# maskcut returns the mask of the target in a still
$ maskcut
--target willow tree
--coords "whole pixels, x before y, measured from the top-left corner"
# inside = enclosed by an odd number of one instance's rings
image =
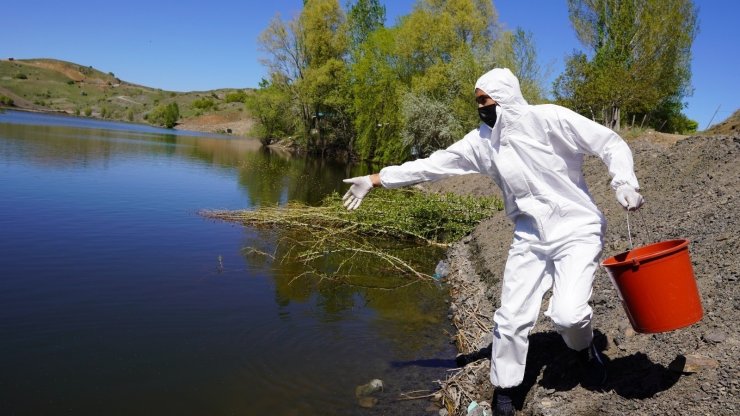
[[[263,144],[270,144],[273,139],[286,137],[294,134],[298,118],[290,116],[290,110],[292,106],[291,94],[288,88],[289,84],[278,73],[273,73],[270,80],[262,79],[259,85],[259,89],[245,97],[245,106],[257,121],[251,133],[257,135]],[[289,116],[286,117],[286,111]]]
[[[370,35],[377,30],[384,27],[386,12],[385,6],[381,5],[379,0],[356,0],[356,2],[350,6],[347,16],[347,29],[350,42],[350,48],[353,52],[358,50],[363,43],[366,42]]]
[[[681,110],[675,105],[690,93],[690,49],[696,34],[696,9],[691,0],[568,0],[570,20],[580,41],[587,49],[586,53],[577,52],[568,58],[565,72],[555,81],[554,90],[556,99],[595,119],[599,119],[607,126],[619,131],[622,118],[628,114],[645,116],[666,107]]]
[[[347,59],[348,63],[348,78],[350,93],[349,97],[353,128],[353,133],[349,140],[347,149],[350,154],[369,160],[373,159],[378,136],[385,133],[376,131],[376,125],[387,126],[389,123],[380,124],[379,119],[386,119],[383,104],[388,99],[383,97],[384,92],[396,90],[394,86],[386,85],[394,81],[389,78],[381,90],[377,88],[379,78],[384,79],[389,71],[384,58],[390,53],[390,49],[384,46],[388,41],[379,41],[381,35],[375,35],[383,30],[386,13],[385,6],[381,5],[379,0],[357,0],[352,4],[348,4],[349,8],[346,21],[349,43]],[[361,149],[358,153],[357,144],[358,140],[362,141]],[[364,109],[358,114],[357,108]],[[387,40],[393,42],[392,38]],[[367,110],[371,107],[372,111]]]
[[[367,39],[361,44],[356,55],[356,60],[352,66],[352,92],[354,112],[354,125],[356,133],[356,140],[352,150],[363,160],[390,162],[402,159],[406,151],[400,138],[402,119],[400,106],[403,87],[397,72],[395,52],[397,38],[395,29],[380,28],[371,33]]]
[[[425,156],[437,149],[448,146],[478,124],[473,97],[473,85],[482,72],[491,67],[494,40],[498,35],[497,15],[491,1],[475,0],[421,0],[416,5],[412,13],[401,20],[398,26],[398,36],[404,41],[397,44],[397,66],[400,78],[407,86],[402,98],[403,122],[402,139],[413,156]]]
[[[472,86],[491,51],[495,30],[496,15],[490,0],[419,0],[409,15],[403,16],[393,28],[377,28],[358,48],[357,58],[351,68],[354,104],[354,123],[357,135],[355,151],[362,158],[386,163],[402,161],[413,154],[419,155],[447,145],[464,134],[466,129],[475,124],[476,113],[472,96]]]
[[[473,97],[473,87],[478,77],[494,67],[508,67],[519,77],[525,97],[535,103],[543,101],[542,74],[537,59],[536,48],[531,34],[519,29],[513,31],[503,30],[498,23],[496,11],[491,1],[475,0],[425,0],[419,2],[410,16],[402,21],[399,30],[408,36],[404,38],[404,48],[399,51],[399,59],[405,63],[410,81],[410,88],[403,98],[404,122],[403,140],[419,155],[426,155],[437,149],[448,146],[480,123]]]
[[[255,98],[249,102],[248,107],[262,124],[266,120],[271,120],[273,116],[272,107],[268,105],[270,101],[287,103],[286,107],[282,109],[282,116],[300,120],[304,132],[310,128],[310,109],[304,99],[299,88],[300,83],[304,78],[304,74],[308,66],[301,23],[297,18],[286,22],[281,19],[280,15],[276,15],[260,35],[258,41],[261,50],[267,54],[266,58],[262,59],[262,63],[268,68],[270,80],[260,85],[260,89],[255,92]],[[261,125],[261,132],[269,136],[273,130],[270,125]],[[294,129],[283,133],[291,136],[299,132]],[[267,105],[262,106],[249,104],[256,104],[261,101]]]
[[[378,0],[352,0],[346,16],[335,0],[306,0],[301,14],[290,22],[275,18],[260,37],[261,48],[269,54],[266,62],[271,72],[270,93],[290,95],[290,107],[284,110],[301,120],[303,143],[309,150],[323,150],[331,146],[346,149],[362,158],[385,163],[402,161],[412,156],[422,156],[450,144],[479,123],[472,92],[474,83],[481,74],[498,64],[508,66],[523,79],[526,94],[539,97],[538,70],[532,37],[521,31],[509,35],[498,26],[496,12],[490,0],[417,0],[411,13],[402,17],[394,27],[384,28],[385,10]],[[264,120],[273,120],[274,107],[262,105],[271,112]]]
[[[302,131],[297,132],[304,140],[304,144],[309,151],[322,152],[339,141],[346,140],[349,121],[345,110],[349,101],[343,98],[346,94],[346,67],[344,59],[347,46],[346,29],[344,25],[345,16],[337,0],[313,0],[306,2],[300,15],[286,23],[277,15],[259,37],[261,48],[268,56],[264,61],[271,73],[271,79],[285,82],[281,89],[290,93],[291,107],[286,109],[286,116],[293,115],[301,120]]]
[[[311,0],[306,3],[299,18],[303,36],[307,65],[303,78],[298,86],[304,102],[308,105],[310,118],[307,124],[312,128],[308,131],[309,148],[323,153],[330,147],[344,148],[352,133],[348,107],[351,103],[347,98],[349,91],[345,58],[348,45],[344,13],[337,0]]]
[[[398,24],[398,37],[404,41],[398,43],[397,52],[400,75],[403,80],[409,82],[424,75],[432,66],[452,63],[454,52],[461,48],[469,49],[475,55],[482,58],[490,53],[497,28],[497,15],[491,1],[479,0],[419,0],[409,15],[403,17]]]

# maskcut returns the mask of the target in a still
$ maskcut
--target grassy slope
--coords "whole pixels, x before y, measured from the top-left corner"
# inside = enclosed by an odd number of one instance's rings
[[[0,60],[0,94],[12,98],[16,108],[44,111],[52,111],[84,115],[86,109],[90,109],[92,117],[131,121],[145,123],[145,115],[158,105],[176,102],[180,109],[181,121],[208,116],[217,119],[250,119],[241,102],[225,103],[225,95],[238,89],[222,89],[209,91],[180,93],[151,88],[125,82],[117,78],[112,73],[104,73],[95,69],[68,62],[50,59],[30,59],[28,60]],[[209,96],[216,105],[209,110],[199,110],[192,107],[193,100]],[[23,79],[18,74],[23,74],[27,78]]]

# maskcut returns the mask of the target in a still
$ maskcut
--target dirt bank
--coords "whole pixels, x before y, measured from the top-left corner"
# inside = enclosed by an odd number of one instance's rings
[[[239,136],[246,136],[251,130],[254,124],[254,120],[239,112],[232,112],[221,114],[208,114],[180,120],[175,128],[180,130],[184,130],[215,133],[226,134],[231,134]]]
[[[635,245],[675,238],[687,238],[704,308],[704,320],[688,328],[656,335],[636,334],[631,328],[613,287],[603,270],[598,271],[592,298],[597,341],[609,359],[609,379],[603,392],[586,390],[580,386],[573,370],[573,357],[546,317],[541,316],[530,336],[531,341],[526,374],[517,405],[523,415],[579,415],[738,414],[738,362],[740,339],[737,329],[740,305],[737,299],[740,262],[737,258],[740,230],[737,214],[740,210],[740,136],[736,136],[690,137],[676,142],[646,137],[631,141],[637,174],[647,203],[640,213],[631,215],[632,235]],[[455,338],[465,353],[490,344],[490,318],[500,299],[500,280],[512,234],[512,226],[501,212],[479,225],[472,234],[455,245],[448,253],[453,271],[449,278],[452,296],[450,315],[459,332]],[[584,171],[592,193],[609,222],[605,239],[604,258],[628,249],[626,214],[616,202],[605,166],[597,158],[587,158]],[[427,185],[430,190],[482,194],[498,192],[491,180],[479,175],[469,175]],[[483,359],[470,369],[466,377],[476,385],[464,393],[477,400],[491,401],[491,387],[488,381],[488,360]],[[693,354],[708,359],[705,367],[691,375],[668,368],[678,357]]]

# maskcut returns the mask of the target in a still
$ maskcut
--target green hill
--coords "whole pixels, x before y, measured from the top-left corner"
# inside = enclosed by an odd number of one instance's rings
[[[232,128],[218,126],[240,125],[246,127],[237,133],[245,133],[252,122],[243,105],[244,96],[252,91],[248,89],[223,89],[182,93],[147,87],[130,83],[117,78],[114,73],[104,73],[92,67],[53,59],[21,59],[0,60],[0,105],[30,110],[59,112],[83,116],[146,123],[148,114],[156,107],[174,102],[178,104],[180,112],[180,124],[196,130],[228,132]]]

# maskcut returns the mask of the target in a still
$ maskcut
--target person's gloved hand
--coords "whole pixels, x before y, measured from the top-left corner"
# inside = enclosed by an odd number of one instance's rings
[[[350,210],[354,210],[359,207],[363,199],[373,187],[371,179],[369,175],[365,176],[357,177],[342,180],[345,183],[351,184],[350,188],[343,197],[344,207]]]
[[[622,185],[617,188],[616,193],[616,198],[621,205],[626,209],[630,211],[634,211],[638,209],[643,205],[644,201],[642,195],[637,192],[634,188],[629,185]]]

